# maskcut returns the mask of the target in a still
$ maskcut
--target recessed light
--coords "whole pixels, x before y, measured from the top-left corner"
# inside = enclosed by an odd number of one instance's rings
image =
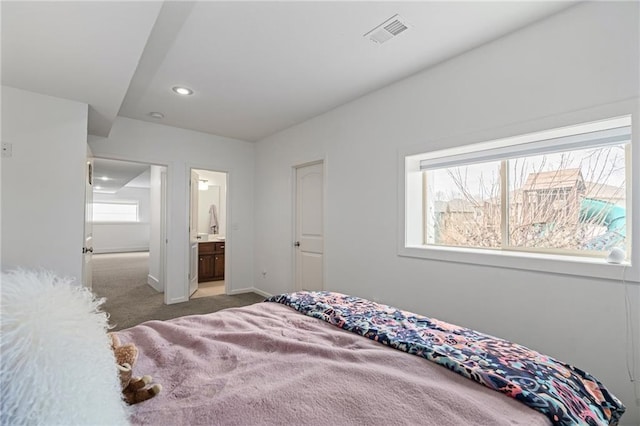
[[[178,86],[176,86],[171,89],[176,93],[182,95],[189,95],[193,94],[193,90],[190,89],[186,87]]]
[[[160,112],[150,112],[149,115],[150,116],[153,118],[159,119],[163,119],[164,118],[164,114]]]
[[[110,178],[106,176],[102,176],[101,178],[100,176],[100,180],[105,181],[109,181],[110,179]]]

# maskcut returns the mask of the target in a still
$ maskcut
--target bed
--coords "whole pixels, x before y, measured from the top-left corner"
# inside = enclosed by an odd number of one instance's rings
[[[598,380],[581,370],[516,344],[457,326],[356,297],[330,292],[297,292],[271,297],[264,302],[240,308],[233,308],[206,315],[189,316],[166,321],[151,321],[118,332],[123,343],[134,342],[141,351],[133,371],[137,374],[149,374],[164,387],[159,396],[132,407],[131,419],[134,424],[172,425],[282,425],[286,424],[333,425],[419,424],[424,425],[483,425],[616,424],[624,412],[624,406]]]

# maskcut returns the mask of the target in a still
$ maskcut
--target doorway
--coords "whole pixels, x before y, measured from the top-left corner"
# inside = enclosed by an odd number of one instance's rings
[[[228,172],[191,168],[190,173],[189,232],[189,251],[190,255],[189,288],[190,298],[198,298],[224,294],[228,292],[229,277],[227,248],[228,178]]]
[[[93,165],[91,217],[94,261],[103,262],[107,259],[117,267],[101,268],[93,278],[98,286],[94,288],[100,296],[116,299],[117,283],[123,280],[122,273],[130,273],[126,277],[133,292],[135,287],[153,294],[163,293],[166,279],[166,262],[167,178],[168,168],[163,165],[99,158],[93,158]],[[127,298],[120,298],[119,304],[127,304]]]
[[[321,291],[324,287],[324,162],[320,161],[295,167],[294,205],[294,233],[295,239],[294,248],[295,252],[294,261],[295,290]]]

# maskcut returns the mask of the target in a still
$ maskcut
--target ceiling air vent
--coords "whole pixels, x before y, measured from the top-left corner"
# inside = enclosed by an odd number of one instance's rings
[[[381,44],[395,37],[411,27],[403,18],[398,15],[395,15],[389,19],[364,35],[364,37],[378,44]]]

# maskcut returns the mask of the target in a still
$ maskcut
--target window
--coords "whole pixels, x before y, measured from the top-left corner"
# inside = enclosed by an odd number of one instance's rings
[[[500,162],[491,161],[477,164],[425,170],[424,172],[426,192],[424,198],[426,216],[425,243],[436,245],[491,248],[499,248],[501,244],[501,231]]]
[[[630,216],[631,198],[631,117],[627,116],[437,152],[405,156],[405,248],[449,250],[448,252],[500,253],[512,256],[555,256],[556,260],[575,256],[603,259],[613,247],[623,248],[627,255],[627,260],[631,258]]]
[[[93,222],[139,222],[138,213],[138,203],[134,201],[123,201],[119,202],[93,202]]]

